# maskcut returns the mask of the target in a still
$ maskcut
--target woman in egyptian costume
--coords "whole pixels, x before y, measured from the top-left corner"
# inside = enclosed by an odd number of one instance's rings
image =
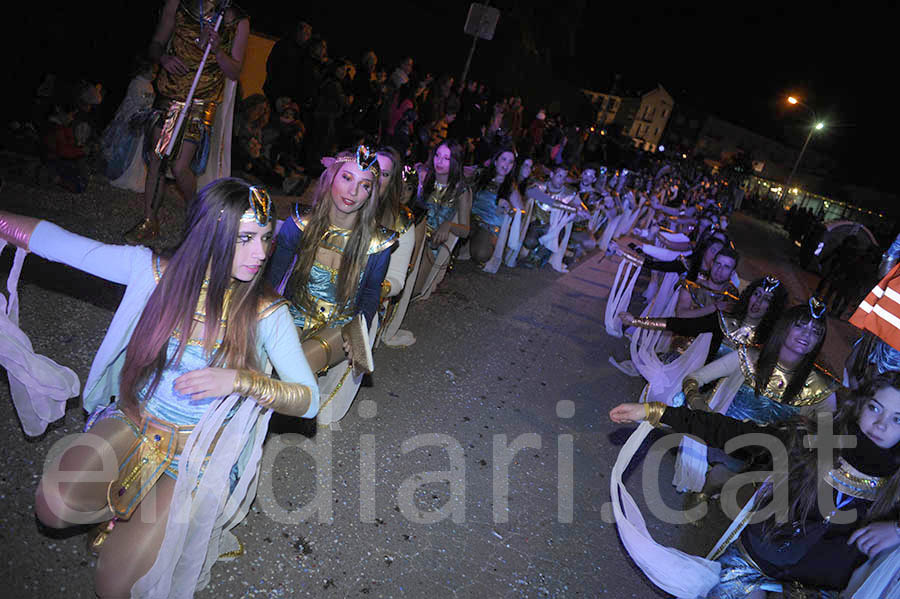
[[[144,156],[148,163],[146,184],[144,190],[144,219],[125,235],[130,242],[139,242],[155,238],[159,231],[157,213],[164,194],[164,181],[158,181],[161,159],[171,143],[172,169],[178,189],[184,199],[192,198],[198,186],[231,174],[231,141],[236,82],[241,71],[250,29],[249,21],[243,10],[231,3],[208,0],[167,0],[148,51],[151,61],[160,65],[155,84],[157,96],[145,140]],[[173,138],[175,128],[208,43],[210,50],[178,138]],[[218,31],[212,30],[223,8],[222,20]]]
[[[513,171],[515,165],[516,157],[512,149],[506,148],[495,153],[489,164],[477,173],[473,188],[471,215],[474,231],[471,236],[469,243],[471,259],[480,264],[486,264],[498,251],[502,254],[503,246],[500,237],[506,216],[511,216],[515,210],[523,211],[524,207],[516,185],[516,175]]]
[[[319,385],[322,399],[318,422],[324,425],[339,420],[346,414],[364,375],[373,369],[371,349],[378,327],[377,315],[383,285],[397,237],[396,233],[378,223],[380,168],[376,154],[363,145],[354,150],[321,160],[326,167],[319,180],[311,209],[304,211],[297,203],[281,227],[270,264],[269,278],[277,290],[290,300],[289,308],[310,365],[319,375]]]
[[[446,140],[435,147],[426,164],[417,171],[419,183],[415,210],[424,212],[425,238],[421,262],[413,290],[413,301],[428,299],[445,276],[458,240],[469,236],[472,205],[472,192],[464,178],[460,147]]]
[[[185,237],[171,255],[160,256],[140,246],[111,246],[70,233],[46,221],[0,212],[0,237],[43,257],[126,286],[124,295],[95,358],[82,396],[89,416],[84,434],[75,435],[47,466],[36,493],[35,511],[40,522],[53,529],[100,522],[90,540],[98,553],[95,590],[100,597],[163,597],[175,592],[187,596],[208,582],[211,565],[220,557],[234,557],[243,551],[228,530],[241,521],[254,497],[263,442],[272,412],[312,419],[319,408],[315,377],[306,363],[286,302],[265,284],[262,275],[274,223],[271,201],[265,191],[236,179],[222,179],[203,188],[189,206]],[[274,366],[280,381],[267,376]]]
[[[694,318],[679,318],[675,317],[663,318],[635,317],[626,312],[619,315],[625,325],[653,331],[667,331],[680,336],[694,338],[705,332],[712,333],[706,364],[746,345],[763,345],[782,311],[787,297],[786,291],[777,278],[768,276],[752,282],[742,293],[732,312],[728,313],[718,310],[708,315]]]
[[[695,409],[718,412],[739,420],[748,420],[762,426],[775,424],[799,416],[811,417],[818,411],[833,412],[836,408],[835,391],[840,385],[831,373],[815,363],[826,335],[825,305],[813,297],[808,304],[789,309],[779,318],[765,344],[760,348],[744,345],[686,376],[682,383],[682,391],[671,400],[672,405],[688,404]],[[678,456],[673,484],[681,491],[699,493],[691,501],[705,501],[710,493],[714,493],[733,472],[744,467],[744,463],[717,452],[708,455],[705,446],[685,437]],[[725,464],[707,474],[709,461]],[[711,393],[701,392],[701,388],[715,382]]]
[[[767,592],[780,592],[788,599],[885,599],[900,596],[900,432],[900,378],[895,372],[879,376],[855,392],[843,391],[839,410],[831,417],[814,420],[796,417],[776,425],[765,426],[720,415],[657,403],[620,405],[609,412],[613,422],[641,422],[616,464],[614,485],[620,492],[614,499],[618,528],[630,555],[654,583],[667,592],[680,598],[705,597],[709,599],[765,599]],[[742,435],[764,435],[786,451],[786,467],[774,470],[742,509],[733,505],[734,520],[705,558],[687,554],[655,543],[634,510],[627,515],[620,508],[634,503],[621,484],[621,471],[651,427],[697,437],[717,448]],[[852,439],[831,447],[809,446],[806,440],[819,433],[825,421],[830,434]]]

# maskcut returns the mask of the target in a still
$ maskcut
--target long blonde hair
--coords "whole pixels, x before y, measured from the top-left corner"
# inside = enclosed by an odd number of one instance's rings
[[[355,161],[355,152],[343,151],[338,154],[335,161],[327,167],[320,177],[314,195],[313,209],[297,250],[297,259],[286,289],[286,296],[309,313],[314,307],[314,302],[308,292],[309,277],[319,245],[331,224],[329,214],[333,202],[331,192],[332,183],[346,161]],[[356,222],[348,239],[341,258],[337,284],[336,303],[342,311],[355,299],[361,273],[367,262],[370,244],[378,224],[376,218],[379,207],[379,176],[376,170],[371,192],[364,205],[360,208]]]

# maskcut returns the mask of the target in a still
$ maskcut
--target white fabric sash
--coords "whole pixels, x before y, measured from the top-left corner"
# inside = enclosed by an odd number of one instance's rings
[[[179,471],[172,497],[164,538],[155,562],[149,571],[135,583],[130,593],[133,599],[189,598],[207,583],[211,566],[218,559],[223,532],[235,526],[246,513],[255,491],[263,441],[272,412],[264,409],[252,399],[241,400],[240,396],[233,393],[205,412],[187,440],[179,462]],[[250,444],[249,458],[233,492],[229,495],[230,474],[247,444]],[[220,429],[221,433],[210,456],[210,447]],[[233,416],[226,421],[228,414],[240,402]]]
[[[7,372],[12,400],[23,430],[27,436],[37,436],[44,433],[49,423],[61,418],[65,415],[66,400],[79,394],[81,385],[78,376],[70,369],[60,365],[46,356],[36,354],[29,338],[19,327],[19,309],[18,282],[27,252],[23,249],[17,248],[6,286],[9,296],[0,295],[0,364]],[[0,240],[0,254],[7,242]]]
[[[681,442],[676,460],[673,484],[679,491],[700,492],[705,484],[708,462],[708,449],[705,443],[685,436]],[[715,391],[709,402],[711,410],[723,414],[728,410],[734,397],[745,380],[739,369],[727,377],[716,386]]]
[[[635,284],[640,274],[642,264],[625,254],[619,265],[607,302],[605,314],[605,325],[608,334],[619,338],[623,337],[621,321],[618,317],[619,313],[628,309]]]
[[[509,267],[515,267],[522,246],[526,237],[533,213],[534,199],[529,199],[526,205],[525,212],[516,211],[511,226],[504,259],[504,264]]]
[[[635,563],[656,586],[680,599],[695,599],[706,597],[708,593],[719,581],[721,566],[716,560],[733,540],[737,538],[749,521],[754,509],[764,490],[762,485],[741,511],[705,558],[688,554],[674,548],[658,544],[651,536],[639,508],[621,480],[633,457],[652,428],[648,422],[642,422],[632,434],[620,451],[612,471],[610,485],[613,512],[622,543]]]

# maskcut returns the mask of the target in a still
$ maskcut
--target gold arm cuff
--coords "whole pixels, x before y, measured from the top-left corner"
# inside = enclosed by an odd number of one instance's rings
[[[382,281],[381,288],[381,298],[383,299],[389,296],[391,291],[391,282],[386,279]]]
[[[332,360],[332,356],[331,347],[327,340],[325,340],[322,336],[314,335],[309,338],[310,340],[314,340],[318,342],[322,347],[325,352],[326,356],[326,365],[325,370],[327,371],[331,364]]]
[[[663,318],[657,318],[637,317],[633,319],[631,325],[643,329],[656,330],[666,330],[667,323],[667,319]]]
[[[685,398],[685,404],[694,410],[709,411],[709,407],[699,390],[699,383],[695,379],[689,378],[685,378],[682,384],[682,388]]]
[[[660,420],[666,409],[666,404],[659,402],[650,402],[644,404],[645,410],[645,420],[650,423],[653,427],[658,428],[660,425]]]
[[[236,371],[235,392],[255,399],[259,404],[272,410],[290,416],[301,417],[308,411],[311,399],[311,390],[305,385],[275,380],[261,373],[244,369]]]

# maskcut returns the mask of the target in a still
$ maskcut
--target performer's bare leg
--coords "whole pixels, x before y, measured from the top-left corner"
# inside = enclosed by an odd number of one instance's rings
[[[158,212],[165,195],[165,173],[160,173],[162,162],[155,152],[151,152],[149,162],[144,194],[144,220],[135,227],[126,233],[126,240],[134,243],[151,240],[157,237],[159,232],[158,217]],[[196,177],[190,167],[191,161],[196,151],[196,144],[188,141],[183,141],[179,153],[170,164],[176,180],[176,185],[186,205],[193,197],[196,192]],[[161,128],[157,127],[153,132],[152,148],[155,147],[161,133]]]
[[[118,465],[136,438],[127,423],[118,419],[111,418],[99,422],[88,432],[72,437],[78,444],[72,445],[62,453],[57,470],[44,472],[36,493],[35,504],[36,517],[46,526],[53,528],[65,528],[75,525],[101,522],[111,519],[113,514],[108,505],[107,497],[109,484],[118,478]]]
[[[151,492],[138,506],[130,519],[126,521],[119,520],[103,544],[99,557],[95,574],[95,591],[100,598],[112,598],[129,597],[134,583],[150,570],[156,559],[164,538],[175,482],[170,476],[163,475],[157,482]]]
[[[415,297],[422,293],[424,286],[435,263],[435,258],[430,248],[426,247],[423,251],[419,270],[413,289],[413,297]]]

